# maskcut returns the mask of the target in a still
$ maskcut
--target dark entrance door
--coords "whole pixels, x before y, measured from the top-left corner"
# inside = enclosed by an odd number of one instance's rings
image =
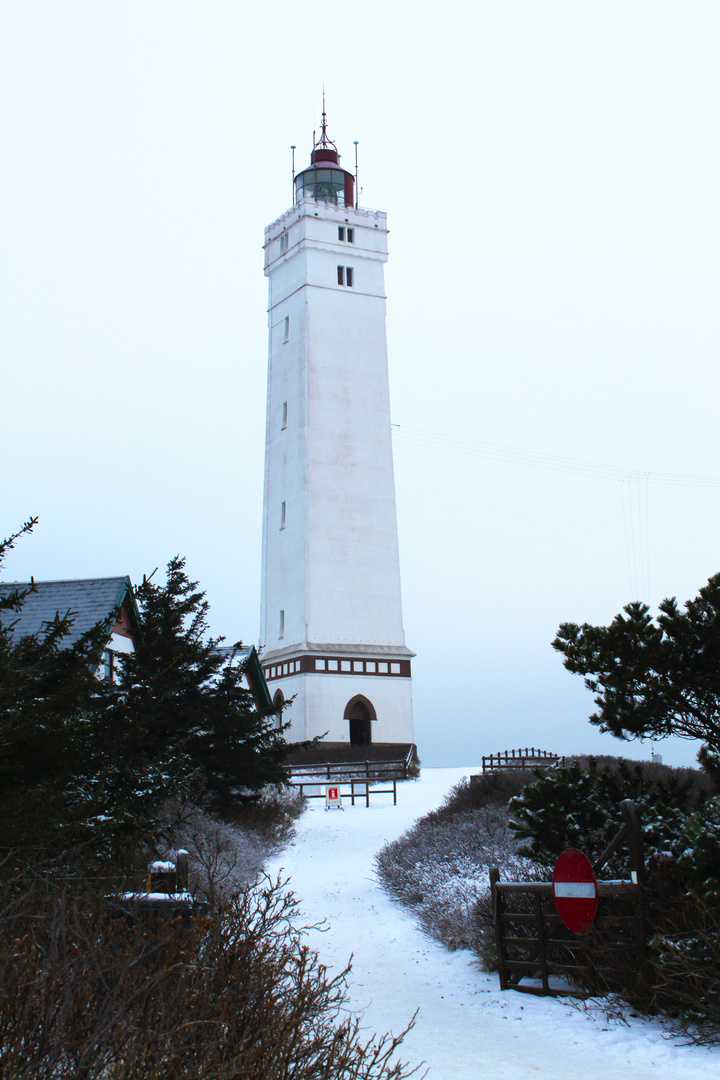
[[[372,741],[371,720],[368,708],[360,701],[354,703],[350,711],[349,716],[350,744],[356,746],[370,745]]]

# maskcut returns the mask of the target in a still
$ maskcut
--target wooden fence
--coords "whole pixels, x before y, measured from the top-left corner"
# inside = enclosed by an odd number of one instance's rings
[[[646,962],[646,939],[643,903],[644,868],[642,833],[639,816],[632,800],[626,800],[620,805],[625,823],[593,866],[596,873],[604,866],[623,841],[627,838],[630,850],[631,880],[598,881],[598,913],[592,929],[584,935],[570,933],[556,913],[551,882],[502,882],[497,866],[490,869],[490,881],[501,990],[511,989],[531,994],[585,996],[611,989],[619,971],[612,957],[620,957],[626,970],[629,964],[637,977],[643,978]],[[522,979],[533,979],[533,985],[521,984]]]
[[[330,782],[339,789],[340,795],[351,799],[351,805],[355,807],[355,800],[364,797],[366,807],[370,807],[370,795],[393,794],[393,805],[397,805],[397,778],[391,777],[392,787],[388,788],[379,788],[371,785],[370,780],[353,778],[347,779],[331,778]],[[306,779],[302,781],[292,781],[290,785],[296,788],[307,798],[326,798],[325,790],[318,792],[308,792],[303,789],[310,787],[325,787],[327,782],[322,777],[313,779]],[[340,789],[350,787],[349,793]]]
[[[343,761],[289,766],[293,783],[301,777],[305,783],[317,783],[322,781],[360,779],[381,780],[388,779],[407,779],[412,753],[406,759],[384,760]]]
[[[518,769],[522,770],[537,767],[548,769],[553,769],[565,763],[565,758],[550,752],[531,747],[529,748],[507,751],[482,757],[482,773],[508,769]]]
[[[397,780],[392,776],[393,787],[379,787],[371,786],[370,781],[353,779],[347,780],[334,779],[329,782],[339,789],[340,795],[347,799],[350,794],[351,806],[355,806],[355,799],[361,799],[365,795],[365,806],[370,807],[370,795],[393,795],[393,806],[397,807]],[[305,792],[304,787],[326,787],[326,781],[317,778],[313,780],[291,781],[290,786],[298,788],[301,795],[308,799],[325,799],[325,792]],[[340,790],[344,787],[350,787],[350,792]]]

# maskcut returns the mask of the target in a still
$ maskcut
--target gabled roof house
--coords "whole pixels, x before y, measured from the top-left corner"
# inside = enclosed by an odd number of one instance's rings
[[[134,652],[134,641],[138,632],[139,616],[130,578],[125,576],[74,580],[18,582],[0,582],[0,595],[6,596],[16,591],[27,592],[19,612],[8,610],[0,612],[0,622],[11,628],[13,636],[18,638],[39,633],[58,616],[72,619],[72,626],[61,647],[69,647],[90,629],[100,623],[106,625],[107,635],[102,674],[113,679],[115,672],[116,654]]]
[[[27,592],[19,612],[0,610],[0,623],[10,627],[15,638],[38,634],[58,616],[72,619],[71,630],[62,641],[62,647],[69,647],[80,637],[99,623],[106,625],[107,635],[101,675],[114,679],[116,675],[116,657],[118,653],[134,652],[140,620],[130,578],[126,576],[62,581],[0,582],[0,596],[6,596],[16,591]],[[272,707],[272,699],[255,646],[240,648],[221,646],[218,650],[222,655],[244,665],[244,678],[258,708],[264,710]]]

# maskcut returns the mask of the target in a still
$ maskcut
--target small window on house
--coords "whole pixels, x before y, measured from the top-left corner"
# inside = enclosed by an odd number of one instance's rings
[[[326,662],[324,659],[320,659],[316,658],[315,662],[315,666],[316,670],[321,671],[326,670]]]
[[[283,401],[282,406],[282,420],[281,429],[284,430],[287,428],[288,408],[288,403]]]
[[[347,243],[354,243],[354,228],[347,228]]]
[[[328,660],[328,671],[338,671],[338,660]]]
[[[345,239],[345,228],[342,226],[338,226],[338,237],[339,241],[344,241]]]
[[[111,682],[115,682],[115,662],[114,651],[105,648],[103,655],[103,673],[105,678]]]
[[[347,266],[346,271],[346,283],[348,287],[353,287],[354,282],[353,281],[354,276],[353,272],[353,268]]]
[[[344,266],[337,266],[337,282],[340,286],[344,284]]]
[[[284,529],[286,524],[286,502],[282,500],[281,505],[281,512],[280,529]]]
[[[283,638],[285,629],[285,612],[282,608],[279,613],[279,638]]]
[[[280,237],[280,250],[281,254],[286,252],[288,249],[288,235],[285,231]]]
[[[289,338],[289,333],[290,319],[287,315],[284,320],[284,332],[283,341],[284,343],[288,342]]]

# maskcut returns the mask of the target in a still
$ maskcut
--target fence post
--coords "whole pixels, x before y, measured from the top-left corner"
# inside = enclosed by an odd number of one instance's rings
[[[393,778],[393,786],[394,806],[398,805],[397,804],[397,783],[396,778]]]
[[[627,826],[630,855],[630,867],[636,883],[642,885],[645,879],[644,846],[640,817],[637,808],[631,798],[621,801],[621,809],[624,821]]]
[[[644,888],[646,877],[644,855],[644,843],[639,812],[632,799],[626,799],[621,802],[621,809],[627,829],[627,835],[630,852],[631,875],[638,887],[633,901],[634,917],[634,928],[637,948],[639,973],[647,985],[649,981],[647,966],[645,913],[644,904],[645,899]]]
[[[187,850],[183,849],[178,849],[176,859],[176,869],[178,890],[183,891],[188,889],[189,881],[189,854]]]
[[[549,993],[548,976],[545,946],[544,919],[542,909],[542,901],[539,893],[535,893],[534,899],[538,926],[538,940],[541,968],[542,987],[545,994]]]
[[[507,989],[506,974],[504,964],[501,921],[502,907],[502,896],[497,887],[500,877],[499,867],[491,867],[489,873],[493,918],[498,959],[498,971],[501,992]]]

